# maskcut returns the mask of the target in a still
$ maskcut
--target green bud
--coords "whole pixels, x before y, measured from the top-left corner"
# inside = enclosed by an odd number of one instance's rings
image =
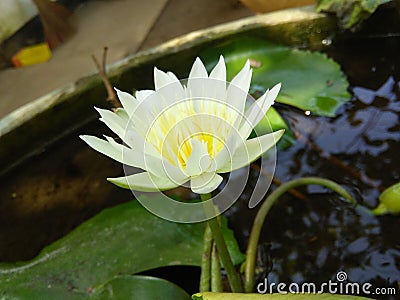
[[[380,204],[374,209],[372,211],[373,215],[394,214],[400,214],[400,182],[391,186],[384,191],[383,191],[379,197]]]

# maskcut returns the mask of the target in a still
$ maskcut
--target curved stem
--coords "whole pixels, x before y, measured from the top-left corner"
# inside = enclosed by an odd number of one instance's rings
[[[219,256],[223,266],[227,274],[231,289],[233,293],[239,293],[243,291],[242,284],[233,264],[225,242],[220,225],[216,217],[215,217],[208,220],[208,224],[211,230],[213,237],[214,241],[216,244]],[[211,194],[200,194],[201,200],[204,201],[211,199]],[[206,212],[206,214],[211,212]]]
[[[351,195],[343,188],[334,182],[333,181],[316,177],[305,177],[303,178],[295,179],[283,184],[270,194],[263,203],[256,215],[250,235],[246,255],[244,278],[245,292],[249,293],[252,292],[254,284],[254,274],[258,241],[259,243],[259,238],[264,221],[273,204],[278,200],[280,196],[291,189],[299,186],[312,184],[324,186],[334,191],[353,204],[357,205],[357,203]]]
[[[203,247],[201,265],[200,285],[199,290],[201,292],[206,292],[210,291],[210,285],[211,267],[211,263],[210,256],[211,258],[212,238],[212,234],[209,226],[207,225],[205,229],[203,243]]]

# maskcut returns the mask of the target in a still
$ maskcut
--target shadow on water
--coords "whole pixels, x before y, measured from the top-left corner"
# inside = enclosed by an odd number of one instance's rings
[[[100,121],[79,130],[69,137],[45,149],[39,154],[31,158],[29,162],[1,177],[0,192],[0,261],[11,261],[26,260],[32,258],[45,246],[63,236],[85,220],[96,214],[102,209],[132,199],[132,192],[115,187],[104,179],[110,176],[119,176],[123,172],[120,164],[88,148],[85,143],[78,138],[78,134],[94,134],[100,132],[106,132],[106,128]]]
[[[400,180],[400,55],[400,40],[399,36],[366,38],[337,41],[327,49],[327,54],[340,63],[351,84],[352,100],[341,108],[336,118],[309,116],[281,105],[276,105],[298,137],[296,144],[278,153],[276,176],[283,181],[304,176],[319,176],[335,180],[356,196],[357,200],[365,206],[375,207],[381,190]],[[398,230],[400,218],[391,216],[373,217],[354,209],[324,189],[312,186],[300,191],[308,194],[306,201],[287,195],[281,198],[269,213],[262,235],[257,273],[258,282],[267,277],[270,283],[313,282],[317,284],[336,279],[336,274],[340,271],[346,272],[351,282],[370,283],[375,287],[397,287],[400,281],[400,237]],[[45,246],[67,233],[84,220],[94,215],[102,209],[132,199],[132,194],[105,181],[106,177],[120,176],[123,168],[119,164],[88,148],[77,136],[81,134],[101,134],[108,131],[100,122],[96,121],[38,154],[26,164],[1,177],[0,192],[0,261],[13,261],[31,259]],[[246,208],[253,182],[249,181],[246,193],[227,214],[243,249],[246,244],[255,210]]]

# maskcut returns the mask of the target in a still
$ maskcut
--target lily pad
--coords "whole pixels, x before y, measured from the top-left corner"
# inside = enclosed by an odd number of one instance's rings
[[[75,300],[86,299],[101,300],[116,299],[133,300],[137,299],[146,300],[161,299],[190,300],[191,298],[184,290],[173,283],[166,280],[154,277],[135,275],[131,276],[127,275],[122,276],[117,276],[104,284],[89,290],[85,293],[71,289],[67,290],[62,288],[42,287],[36,289],[26,286],[14,291],[7,295],[6,299],[52,300],[59,299],[68,299]]]
[[[249,92],[259,91],[261,86],[265,91],[281,81],[282,89],[276,101],[293,106],[312,113],[323,116],[334,116],[337,109],[340,105],[350,100],[350,95],[347,91],[348,83],[338,64],[324,54],[320,53],[289,48],[285,46],[274,44],[265,40],[254,38],[243,38],[230,41],[206,50],[201,55],[208,70],[212,69],[222,53],[226,59],[228,81],[232,79],[233,75],[238,73],[248,59],[252,61],[253,71],[252,85]]]
[[[205,224],[201,223],[193,224],[180,224],[167,221],[157,217],[146,210],[136,201],[131,201],[112,208],[106,209],[91,219],[82,224],[69,234],[43,250],[37,257],[30,261],[13,264],[0,264],[0,289],[2,297],[17,299],[34,299],[23,292],[30,291],[29,295],[37,295],[41,299],[40,295],[45,292],[46,295],[68,295],[65,299],[80,299],[84,296],[89,296],[96,287],[105,284],[118,275],[129,275],[155,268],[174,265],[185,265],[200,266],[201,254]],[[225,227],[223,231],[233,260],[237,264],[243,261],[243,254],[241,254],[232,232]]]
[[[147,276],[140,276],[136,275],[134,276],[119,276],[113,279],[100,288],[99,291],[95,291],[93,299],[94,298],[98,300],[115,299],[134,300],[138,299],[145,300],[163,299],[186,300],[190,300],[190,296],[183,289],[172,283],[163,279]]]

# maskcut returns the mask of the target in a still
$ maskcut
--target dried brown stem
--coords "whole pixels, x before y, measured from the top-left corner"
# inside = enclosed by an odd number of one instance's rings
[[[97,59],[93,54],[91,57],[95,64],[100,76],[101,77],[107,92],[107,100],[114,109],[121,107],[121,103],[120,103],[110,82],[106,73],[106,61],[108,48],[104,47],[102,59],[102,63],[101,66],[99,62]]]

